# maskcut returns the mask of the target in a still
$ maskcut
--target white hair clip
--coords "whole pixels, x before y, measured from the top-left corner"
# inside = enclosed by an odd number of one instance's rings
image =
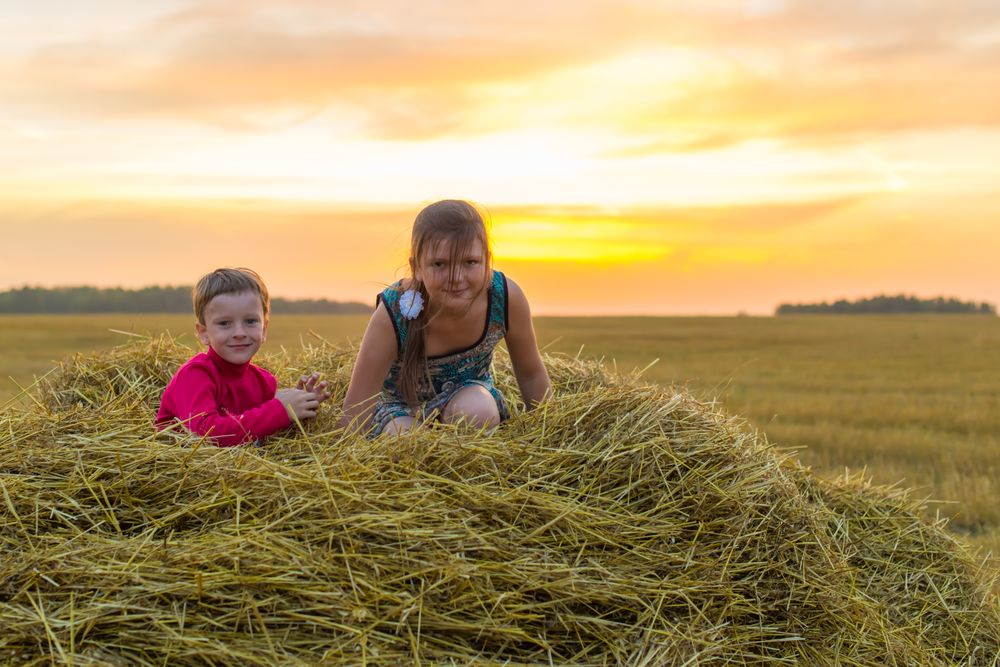
[[[413,289],[404,291],[399,300],[400,312],[407,319],[412,320],[419,316],[422,311],[424,304],[423,298],[420,292]]]

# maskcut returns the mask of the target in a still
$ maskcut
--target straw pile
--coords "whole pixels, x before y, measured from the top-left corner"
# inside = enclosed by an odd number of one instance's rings
[[[336,429],[337,409],[261,448],[216,449],[188,434],[153,434],[152,415],[165,382],[191,351],[167,338],[67,361],[37,389],[28,408],[7,409],[0,424],[0,663],[96,665],[767,665],[996,665],[1000,659],[1000,607],[990,592],[991,576],[940,526],[920,521],[920,503],[857,478],[825,481],[774,450],[743,424],[682,393],[607,375],[598,364],[550,356],[546,358],[559,394],[545,409],[518,415],[492,435],[473,436],[457,428],[425,430],[411,436],[367,441]],[[308,367],[324,372],[342,397],[355,352],[323,345],[261,360],[287,381]],[[504,360],[497,371],[508,396],[518,395]]]

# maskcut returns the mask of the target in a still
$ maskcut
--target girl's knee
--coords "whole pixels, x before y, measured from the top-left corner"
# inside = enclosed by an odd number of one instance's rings
[[[497,426],[501,420],[494,396],[484,387],[480,385],[471,385],[458,391],[445,407],[442,417],[445,422],[455,422],[463,420],[478,428]]]
[[[387,423],[382,432],[384,434],[399,434],[413,429],[416,425],[416,421],[414,417],[408,416],[400,416],[393,419]]]

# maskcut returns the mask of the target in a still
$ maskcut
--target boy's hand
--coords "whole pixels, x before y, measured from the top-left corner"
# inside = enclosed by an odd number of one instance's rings
[[[290,416],[293,415],[300,420],[313,417],[315,416],[320,402],[315,393],[298,388],[294,389],[289,388],[287,389],[281,389],[276,392],[275,397],[283,403]]]
[[[320,380],[320,375],[317,371],[311,374],[301,376],[297,384],[297,389],[299,389],[314,393],[320,403],[330,398],[332,394],[327,390],[328,384],[325,380]]]

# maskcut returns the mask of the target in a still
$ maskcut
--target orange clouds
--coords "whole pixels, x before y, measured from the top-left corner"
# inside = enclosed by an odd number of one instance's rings
[[[606,1],[533,3],[531,13],[486,2],[405,3],[387,0],[361,4],[305,2],[216,2],[178,11],[165,4],[162,17],[116,33],[48,44],[43,40],[20,61],[8,59],[2,96],[6,103],[52,114],[203,122],[232,129],[264,130],[275,116],[290,124],[326,111],[381,138],[424,138],[453,133],[484,133],[506,129],[496,114],[483,122],[493,101],[485,87],[495,83],[530,86],[540,78],[605,61],[638,49],[683,47],[711,65],[702,78],[695,72],[678,88],[658,91],[660,62],[653,60],[635,76],[650,83],[643,97],[621,100],[633,113],[597,115],[568,99],[548,114],[553,122],[610,123],[651,151],[712,149],[752,138],[819,139],[863,133],[998,124],[1000,105],[992,91],[1000,50],[1000,39],[981,30],[1000,17],[996,4],[970,0],[938,6],[901,1],[880,3],[691,2],[663,3]]]
[[[736,66],[727,80],[705,86],[631,119],[628,130],[643,135],[692,133],[686,141],[666,145],[662,139],[648,144],[645,151],[632,150],[628,154],[669,150],[717,149],[728,144],[759,138],[772,138],[792,143],[845,142],[902,131],[935,131],[974,126],[993,127],[1000,125],[1000,101],[992,90],[1000,55],[1000,51],[966,58],[953,56],[943,63],[919,58],[889,68],[845,66],[833,60],[802,68],[790,67],[780,74],[764,75]]]
[[[482,3],[477,7],[392,3],[331,9],[327,3],[260,3],[219,3],[210,9],[178,12],[114,37],[42,45],[22,65],[10,68],[6,99],[33,108],[60,108],[62,113],[197,120],[237,127],[260,112],[295,107],[306,113],[328,108],[360,112],[379,136],[422,136],[460,127],[463,109],[481,103],[468,88],[495,81],[509,81],[597,57],[603,52],[581,39],[616,18],[629,24],[629,11],[617,12],[609,5],[571,12],[569,21],[553,10],[547,17],[571,28],[567,32],[551,32],[541,7],[533,13],[539,24],[512,26],[508,32],[496,24],[510,18]]]

